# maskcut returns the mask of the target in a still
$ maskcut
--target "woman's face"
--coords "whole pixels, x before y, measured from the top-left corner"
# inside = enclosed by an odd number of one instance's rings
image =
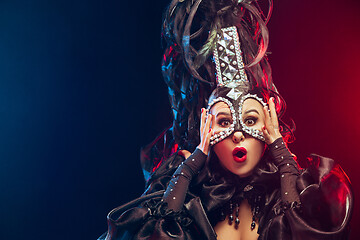
[[[259,162],[264,152],[265,143],[240,131],[236,131],[228,137],[219,142],[213,146],[214,151],[218,158],[222,166],[234,174],[238,175],[240,177],[246,177],[252,174],[253,171]],[[242,110],[242,121],[249,127],[260,130],[265,124],[265,117],[262,104],[254,99],[250,98],[246,100],[245,99]],[[232,122],[232,119],[230,109],[224,102],[218,102],[212,107],[210,111],[213,116],[212,128],[214,133],[217,133],[222,131],[229,127]]]

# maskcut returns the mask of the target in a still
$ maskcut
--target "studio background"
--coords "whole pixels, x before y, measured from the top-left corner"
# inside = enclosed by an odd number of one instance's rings
[[[161,78],[160,65],[162,54],[160,37],[161,15],[168,1],[111,1],[79,0],[75,1],[15,0],[0,0],[0,239],[60,239],[95,239],[107,230],[106,215],[112,209],[141,195],[144,185],[139,159],[140,148],[150,142],[162,130],[172,123],[165,84]],[[312,152],[333,158],[340,163],[352,182],[355,198],[351,239],[355,240],[360,235],[359,222],[359,175],[360,162],[358,145],[360,130],[359,90],[360,86],[359,55],[360,2],[356,0],[307,0],[299,1],[277,0],[274,5],[274,12],[269,24],[270,32],[270,59],[275,83],[288,105],[287,116],[295,121],[297,128],[295,135],[297,139],[290,147],[300,160]]]

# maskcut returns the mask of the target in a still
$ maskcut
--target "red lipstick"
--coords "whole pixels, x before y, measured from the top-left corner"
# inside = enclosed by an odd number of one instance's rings
[[[235,149],[234,147],[233,153],[232,151],[234,161],[238,162],[239,163],[246,161],[247,155],[247,150],[243,147],[236,147]]]

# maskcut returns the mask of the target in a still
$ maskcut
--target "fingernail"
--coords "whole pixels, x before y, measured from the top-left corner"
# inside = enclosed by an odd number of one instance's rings
[[[209,132],[210,133],[212,129],[210,127]]]
[[[203,113],[204,109],[205,108],[201,108],[201,113]]]
[[[264,130],[267,128],[264,126],[261,128]]]

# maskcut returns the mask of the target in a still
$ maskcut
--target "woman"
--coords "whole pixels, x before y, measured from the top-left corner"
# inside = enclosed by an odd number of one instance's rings
[[[108,216],[109,230],[99,239],[347,239],[348,225],[352,209],[352,196],[349,182],[341,168],[331,160],[314,155],[309,158],[309,166],[307,170],[300,169],[286,145],[292,135],[291,129],[280,120],[286,106],[271,80],[271,71],[265,55],[268,41],[266,25],[270,13],[264,22],[255,2],[249,1],[189,1],[171,2],[164,21],[164,34],[168,44],[163,65],[164,75],[168,85],[174,113],[173,127],[165,132],[144,150],[143,165],[147,182],[147,188],[143,196],[110,212]],[[207,97],[210,88],[213,92]],[[200,108],[207,105],[207,109]]]

